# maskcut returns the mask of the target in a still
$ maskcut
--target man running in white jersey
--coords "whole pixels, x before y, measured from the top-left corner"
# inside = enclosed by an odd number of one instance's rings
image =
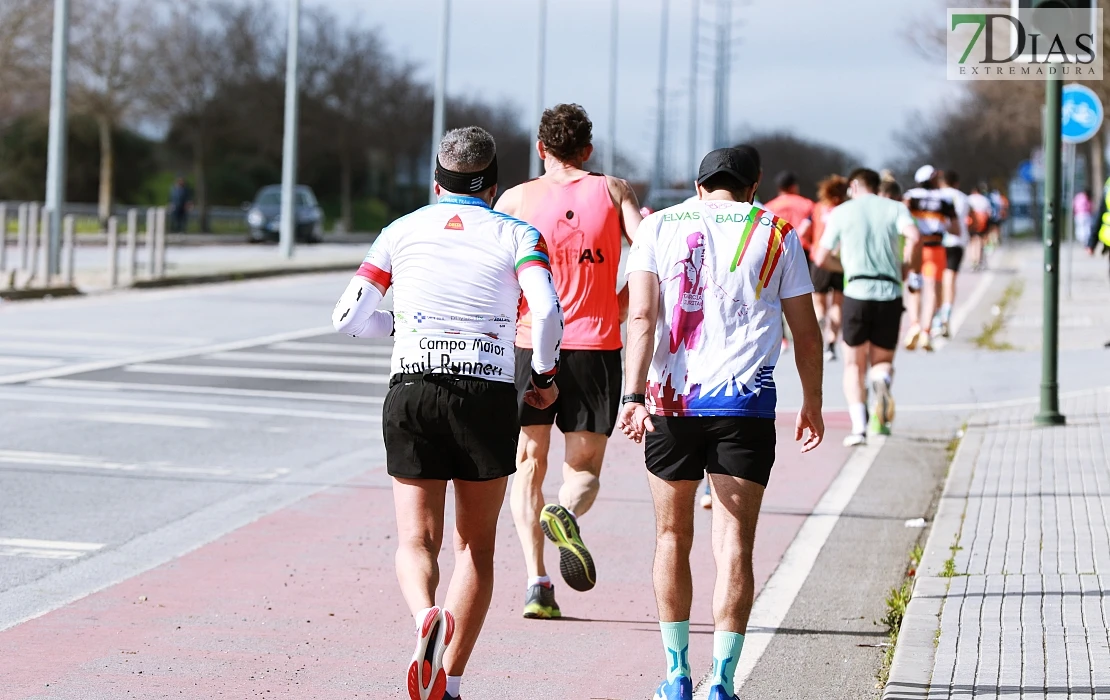
[[[692,587],[690,557],[694,536],[694,500],[701,479],[708,471],[714,497],[712,535],[717,574],[714,592],[714,670],[707,696],[710,700],[736,700],[735,676],[754,596],[752,557],[758,512],[775,458],[777,394],[773,374],[780,352],[784,315],[794,334],[795,358],[802,385],[803,404],[796,423],[796,439],[810,431],[802,451],[813,450],[823,440],[822,399],[822,337],[811,298],[813,287],[805,254],[792,226],[773,212],[751,205],[761,176],[756,154],[731,148],[712,152],[703,159],[696,184],[700,199],[661,211],[644,220],[637,233],[628,264],[630,299],[625,386],[619,425],[624,433],[639,443],[646,436],[645,458],[656,513],[657,535],[653,576],[668,674],[655,693],[655,700],[691,700],[693,688],[688,650]]]
[[[922,288],[920,292],[911,289],[907,290],[906,301],[910,324],[904,343],[906,349],[911,350],[919,347],[927,351],[933,351],[931,336],[932,319],[938,309],[944,274],[949,265],[943,239],[953,228],[956,212],[951,196],[942,192],[938,185],[938,173],[931,165],[924,165],[915,174],[916,187],[907,191],[904,196],[904,201],[915,220],[922,241],[921,262]]]
[[[969,197],[959,189],[959,176],[953,169],[940,172],[939,191],[950,198],[953,204],[956,216],[943,240],[946,253],[946,269],[943,274],[942,285],[941,304],[933,323],[933,334],[947,338],[950,334],[949,324],[956,296],[958,276],[970,238],[968,223],[970,212]]]
[[[492,597],[496,525],[509,477],[515,470],[515,452],[519,427],[514,380],[515,365],[513,345],[517,306],[522,292],[532,311],[531,389],[524,400],[541,410],[555,401],[559,392],[554,385],[562,330],[562,314],[551,277],[546,244],[537,229],[490,208],[497,191],[496,147],[492,136],[476,126],[447,132],[440,145],[435,176],[439,202],[400,219],[382,232],[333,312],[335,330],[360,338],[396,335],[389,392],[385,398],[383,421],[388,473],[392,476],[398,530],[397,577],[417,627],[417,645],[406,679],[410,700],[458,700],[462,674],[479,635]],[[447,482],[455,484],[455,569],[441,607],[436,604]],[[394,313],[377,309],[389,287],[394,290]]]

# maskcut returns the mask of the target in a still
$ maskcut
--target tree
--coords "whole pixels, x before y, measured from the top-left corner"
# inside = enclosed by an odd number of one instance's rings
[[[51,21],[50,5],[42,0],[0,0],[0,124],[28,111],[46,108],[48,97]]]
[[[818,182],[833,174],[847,175],[849,171],[860,164],[859,158],[836,147],[800,138],[786,132],[763,132],[741,139],[745,143],[753,146],[760,152],[764,176],[758,193],[761,201],[767,201],[777,195],[775,181],[778,174],[784,171],[791,171],[797,176],[801,194],[811,198],[816,196]]]
[[[100,162],[98,212],[102,221],[106,221],[110,214],[113,201],[115,168],[113,136],[116,128],[145,111],[149,87],[153,79],[150,65],[153,54],[151,26],[153,20],[150,5],[142,0],[80,0],[73,5],[73,27],[71,39],[71,88],[75,112],[93,117],[97,122],[100,145]]]

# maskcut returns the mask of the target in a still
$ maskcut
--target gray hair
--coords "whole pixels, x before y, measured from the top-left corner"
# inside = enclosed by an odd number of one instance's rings
[[[492,163],[496,154],[496,145],[492,136],[485,130],[475,125],[449,131],[444,136],[439,147],[439,159],[443,167],[452,171],[462,173],[480,172]]]

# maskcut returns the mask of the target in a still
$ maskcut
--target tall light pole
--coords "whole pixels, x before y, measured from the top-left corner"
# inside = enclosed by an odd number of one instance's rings
[[[688,179],[693,178],[698,171],[699,163],[697,141],[697,121],[699,92],[698,88],[700,23],[700,0],[692,0],[691,59],[689,86],[689,162]]]
[[[1039,412],[1034,417],[1035,424],[1043,426],[1063,425],[1066,421],[1059,408],[1058,362],[1059,296],[1059,273],[1061,233],[1061,200],[1062,82],[1060,76],[1049,76],[1046,81],[1045,136],[1045,194],[1043,243],[1044,247],[1042,369]]]
[[[617,114],[618,66],[619,56],[619,0],[611,0],[611,36],[609,113],[609,142],[606,150],[605,171],[607,175],[614,175],[616,166]]]
[[[433,125],[431,147],[431,173],[435,171],[439,145],[445,131],[446,91],[449,49],[450,0],[442,0],[439,34],[439,58],[436,77],[434,100]],[[438,200],[435,190],[435,179],[432,175],[429,186],[429,204],[435,204]]]
[[[547,13],[547,0],[538,0],[539,14],[537,49],[537,73],[535,90],[534,117],[531,128],[533,134],[537,129],[544,110],[545,88],[546,31]],[[530,163],[530,173],[532,177],[538,177],[542,175],[542,165],[535,147],[535,143],[530,139],[531,148]]]
[[[729,139],[728,130],[729,94],[731,55],[730,49],[732,29],[731,6],[731,0],[719,0],[717,61],[715,83],[714,148],[727,147]]]
[[[284,137],[280,232],[280,252],[286,258],[292,258],[297,224],[295,203],[297,167],[299,95],[298,74],[300,19],[300,0],[289,0],[288,35]]]
[[[48,164],[46,190],[46,207],[50,212],[50,227],[47,260],[48,278],[60,273],[61,230],[66,192],[67,108],[67,74],[69,31],[69,0],[55,0],[52,57],[51,95],[49,125]]]
[[[665,163],[666,123],[666,83],[668,46],[669,0],[662,0],[661,32],[659,54],[660,58],[659,69],[657,131],[655,161],[651,183],[651,189],[654,191],[661,188],[663,181]]]

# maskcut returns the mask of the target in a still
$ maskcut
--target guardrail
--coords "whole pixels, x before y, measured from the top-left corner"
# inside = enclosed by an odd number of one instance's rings
[[[49,267],[49,233],[51,212],[40,203],[32,202],[14,206],[0,202],[0,287],[15,290],[49,289],[60,286],[72,289],[77,272],[77,215],[70,213],[64,217],[57,275],[51,275]],[[124,278],[129,286],[140,280],[156,280],[165,277],[167,212],[165,207],[146,209],[144,229],[139,228],[140,210],[132,208],[125,211],[126,229],[124,233]],[[121,286],[120,261],[120,217],[111,216],[107,225],[106,267],[109,287]],[[13,213],[17,224],[13,247],[8,230],[8,223]],[[144,249],[145,259],[140,265],[140,243]],[[88,268],[92,271],[103,268],[97,265]]]

